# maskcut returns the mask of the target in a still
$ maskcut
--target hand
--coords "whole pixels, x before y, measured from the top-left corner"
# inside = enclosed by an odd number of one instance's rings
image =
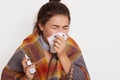
[[[34,63],[32,65],[28,66],[27,63],[28,59],[27,59],[24,57],[22,61],[22,64],[25,75],[28,80],[32,80],[34,76],[34,74],[31,74],[29,70],[32,68],[35,68],[36,67]]]
[[[62,37],[58,35],[57,35],[54,41],[54,48],[56,51],[58,55],[62,55],[64,52],[65,54],[66,42],[63,37]]]

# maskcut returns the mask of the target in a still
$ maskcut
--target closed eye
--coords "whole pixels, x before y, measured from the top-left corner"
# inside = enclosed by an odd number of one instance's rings
[[[69,26],[64,26],[63,29],[68,30],[69,28]]]
[[[52,29],[58,29],[60,27],[56,25],[52,25]]]

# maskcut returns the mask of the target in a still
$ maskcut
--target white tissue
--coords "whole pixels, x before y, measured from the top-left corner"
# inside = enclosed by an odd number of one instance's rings
[[[53,46],[54,44],[54,40],[56,37],[56,35],[58,35],[64,38],[65,40],[66,41],[68,37],[65,33],[59,32],[57,33],[56,33],[49,37],[47,39],[49,43],[50,47],[50,52],[55,53],[56,53],[56,52]]]

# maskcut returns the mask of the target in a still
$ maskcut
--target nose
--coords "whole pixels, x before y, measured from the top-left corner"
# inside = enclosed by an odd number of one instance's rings
[[[60,32],[64,33],[64,30],[61,28],[59,28],[58,32]]]

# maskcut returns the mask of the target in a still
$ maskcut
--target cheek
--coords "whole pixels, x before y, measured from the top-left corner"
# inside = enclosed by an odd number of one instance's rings
[[[46,38],[56,33],[56,31],[51,29],[48,29],[44,31],[44,35]]]

